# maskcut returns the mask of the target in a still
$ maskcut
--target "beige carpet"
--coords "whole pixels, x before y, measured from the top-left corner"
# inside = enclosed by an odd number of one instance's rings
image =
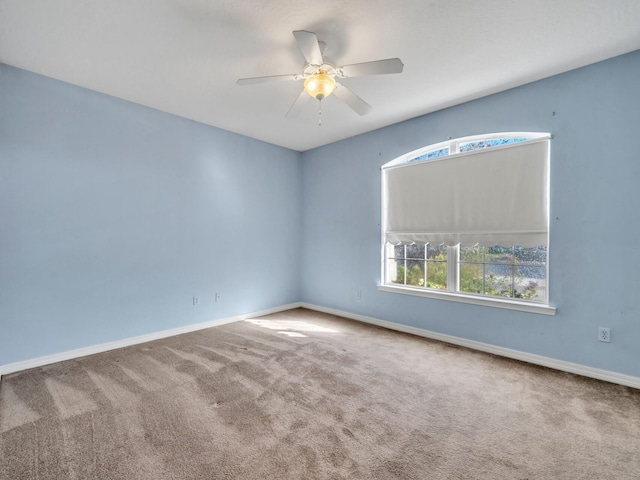
[[[0,387],[0,478],[4,480],[39,479],[422,479],[640,479],[640,391],[558,372],[301,309],[264,317],[258,321],[237,323],[5,376]]]

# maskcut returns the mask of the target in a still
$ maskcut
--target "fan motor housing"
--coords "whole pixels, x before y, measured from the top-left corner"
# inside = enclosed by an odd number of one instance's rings
[[[333,65],[328,63],[324,63],[321,65],[317,65],[309,64],[305,65],[304,70],[303,68],[303,73],[305,77],[310,77],[315,75],[322,74],[328,75],[332,77],[335,77],[337,73],[336,67]]]

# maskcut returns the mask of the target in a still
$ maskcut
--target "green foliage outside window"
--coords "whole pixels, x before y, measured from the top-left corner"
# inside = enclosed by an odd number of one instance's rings
[[[511,247],[484,247],[476,246],[461,249],[460,277],[460,291],[494,296],[527,300],[533,299],[538,296],[538,283],[532,279],[527,280],[524,273],[528,265],[531,269],[540,272],[542,263],[535,262],[541,260],[541,253],[545,259],[547,254],[538,249],[526,249]]]
[[[447,258],[446,253],[438,253],[431,256],[426,262],[427,268],[426,283],[426,287],[429,288],[445,290],[447,287]],[[406,268],[402,263],[398,262],[397,267],[397,272],[396,283],[405,283],[405,270],[406,272],[406,285],[425,287],[425,282],[424,261],[419,261],[409,260]]]
[[[515,298],[529,300],[537,297],[537,293],[538,284],[534,281],[529,281],[524,288],[517,289],[513,286],[520,284],[525,279],[523,274],[516,274],[513,278],[510,276],[497,275],[493,273],[486,274],[483,279],[482,265],[466,264],[460,265],[460,291],[464,292],[511,298]]]
[[[542,247],[527,249],[520,247],[503,247],[499,246],[489,247],[460,247],[459,280],[459,292],[525,300],[535,300],[542,295],[538,281],[546,279],[546,249]],[[395,270],[396,276],[392,282],[412,286],[443,290],[447,290],[447,260],[446,247],[437,247],[413,245],[408,247],[396,246]]]

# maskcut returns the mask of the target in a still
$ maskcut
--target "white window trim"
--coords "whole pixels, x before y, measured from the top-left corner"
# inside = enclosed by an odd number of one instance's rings
[[[377,287],[379,291],[424,297],[469,304],[521,311],[526,312],[539,314],[552,315],[556,315],[556,307],[550,305],[525,302],[520,302],[516,300],[496,297],[475,296],[471,294],[459,292],[453,292],[400,285],[379,284]]]
[[[376,286],[379,291],[424,297],[469,304],[499,308],[554,316],[556,312],[556,307],[545,303],[524,302],[513,299],[489,296],[480,296],[465,292],[453,291],[453,286],[449,286],[447,291],[405,285],[385,284],[386,274],[386,257],[385,228],[382,224],[381,255],[381,262],[382,282]],[[520,137],[527,137],[531,138],[530,142],[541,139],[548,139],[553,137],[549,134],[542,134],[538,132],[505,132],[501,133],[463,137],[434,144],[407,153],[384,165],[386,168],[402,165],[408,160],[429,152],[447,147],[449,148],[449,155],[437,158],[441,160],[453,155],[460,155],[459,145],[473,141],[486,140],[497,138]],[[456,283],[459,282],[457,271],[458,263],[457,258],[455,262],[447,262],[449,270],[455,269],[457,272],[448,272],[448,278],[453,279]],[[385,209],[385,200],[383,192],[381,209]],[[448,247],[448,258],[452,253],[452,247]],[[549,276],[549,265],[547,257],[547,280]],[[547,283],[547,302],[549,292]],[[460,251],[454,247],[455,252]],[[500,146],[490,148],[502,148]],[[460,286],[456,285],[456,290]]]

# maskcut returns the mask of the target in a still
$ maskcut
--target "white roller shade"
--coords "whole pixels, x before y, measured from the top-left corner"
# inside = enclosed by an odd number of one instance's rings
[[[547,245],[548,231],[548,186],[549,140],[545,138],[499,147],[494,147],[432,160],[383,168],[383,221],[386,241],[395,244],[426,243],[454,245],[460,243],[466,245],[521,245],[528,247]]]

